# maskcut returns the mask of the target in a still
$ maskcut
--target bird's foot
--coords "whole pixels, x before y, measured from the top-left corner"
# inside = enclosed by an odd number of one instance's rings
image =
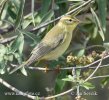
[[[47,73],[49,70],[48,65],[46,65],[45,68],[44,72]]]
[[[60,73],[60,69],[61,65],[57,65],[56,68],[56,72],[59,73]]]

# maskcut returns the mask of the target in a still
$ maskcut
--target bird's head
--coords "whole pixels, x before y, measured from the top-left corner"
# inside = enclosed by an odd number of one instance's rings
[[[75,28],[80,22],[77,18],[70,16],[72,15],[67,15],[65,16],[64,16],[60,19],[59,24],[63,26],[69,27],[71,29],[75,29]]]

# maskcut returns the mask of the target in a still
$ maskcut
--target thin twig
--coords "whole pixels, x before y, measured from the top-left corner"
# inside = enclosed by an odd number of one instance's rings
[[[34,100],[35,98],[35,96],[33,96],[26,94],[24,95],[24,92],[20,91],[14,87],[10,85],[2,79],[0,79],[0,83],[7,87],[13,91],[23,96],[26,96],[27,97]],[[70,89],[66,91],[56,95],[48,97],[39,97],[39,100],[43,100],[41,99],[47,100],[58,97],[64,95],[73,91],[73,90],[77,87]],[[88,81],[88,80],[93,78],[94,79],[95,78],[106,77],[106,75],[104,76],[100,76],[92,77],[100,66],[102,62],[103,59],[108,57],[104,57],[104,54],[101,59],[97,61],[101,61],[100,62],[97,67],[94,71],[84,82]],[[109,55],[108,54],[108,56],[109,56]],[[94,62],[94,64],[95,64],[95,63]],[[109,76],[109,75],[108,74],[108,76]]]
[[[2,79],[0,77],[0,83],[2,84],[13,91],[19,94],[20,95],[24,96],[33,100],[35,100],[36,97],[25,93],[19,90],[12,86]],[[73,89],[70,89],[66,91],[56,95],[48,97],[39,97],[39,100],[43,100],[41,99],[47,100],[61,96],[71,92],[76,88],[71,88]],[[100,76],[92,77],[99,67],[101,65],[103,58],[102,56],[102,59],[101,59],[97,61],[101,61],[100,62],[97,67],[94,71],[85,81],[89,80],[90,79],[99,78],[104,77],[108,77],[109,75]],[[108,58],[106,57],[104,57],[104,58]],[[109,55],[108,54],[108,56],[109,56]]]
[[[17,38],[17,34],[16,36],[9,37],[4,39],[0,39],[0,44],[3,44],[11,41]]]
[[[53,98],[55,98],[61,96],[62,96],[71,92],[75,89],[77,88],[75,87],[76,88],[72,88],[66,91],[53,96],[43,98],[45,99],[43,100],[49,100]]]
[[[106,48],[102,45],[91,45],[93,46],[89,46],[84,49],[88,50],[92,48],[98,47],[101,48]]]
[[[20,95],[24,96],[33,100],[37,99],[36,98],[36,96],[33,96],[23,92],[17,89],[5,81],[1,78],[0,79],[0,83],[4,85],[6,87]],[[71,92],[76,88],[71,88],[73,89],[70,89],[66,91],[53,96],[45,97],[38,97],[39,100],[43,100],[41,99],[47,100],[61,96]]]
[[[68,15],[73,13],[83,7],[89,4],[95,0],[89,0],[85,2],[79,6],[72,10],[63,15],[58,17],[58,18],[52,20],[41,24],[30,30],[30,32],[32,32],[39,29],[44,27],[58,20],[65,15]],[[4,34],[13,30],[14,30],[14,27],[12,27],[8,29],[7,27],[7,31],[0,32],[1,35],[3,33]],[[1,31],[2,31],[2,30],[1,29]]]
[[[91,11],[94,17],[95,17],[96,25],[98,26],[99,30],[99,32],[104,42],[105,38],[104,36],[105,32],[104,34],[105,31],[102,27],[102,26],[99,19],[97,15],[94,11],[92,7],[91,10]],[[100,32],[101,30],[101,34]]]
[[[81,86],[77,85],[77,97],[81,96],[80,95],[80,87]]]
[[[82,66],[78,67],[80,66],[76,67],[75,66],[73,67],[63,67],[65,68],[61,67],[63,68],[57,68],[60,70],[72,70],[73,68],[78,69],[91,68],[96,68],[96,66],[91,66],[101,61],[102,57],[101,59],[97,60],[92,63],[85,66]],[[54,71],[58,69],[56,68],[49,68],[35,67],[31,66],[29,67],[25,67],[25,68],[33,70],[37,70],[46,71],[44,70],[50,71]],[[101,68],[102,67],[109,66],[109,64],[105,65],[98,66]],[[17,67],[19,65],[11,64],[12,67]],[[109,55],[108,55],[104,57],[103,60],[107,58],[109,58]]]
[[[106,52],[104,52],[101,59],[100,60],[100,61],[97,67],[96,68],[88,78],[86,78],[84,82],[85,82],[92,78],[92,77],[96,72],[99,68],[103,60],[104,56]]]
[[[97,76],[90,78],[90,80],[100,78],[104,78],[109,77],[109,75],[105,75],[101,76]]]
[[[98,60],[94,61],[94,62],[83,67],[83,68],[87,68],[99,62],[103,59],[103,60],[107,58],[109,58],[109,55],[106,56]],[[82,67],[77,67],[80,68]]]
[[[2,84],[6,87],[20,95],[24,96],[33,100],[35,100],[36,96],[33,96],[23,92],[17,89],[5,81],[1,78],[0,79],[0,83]]]
[[[0,34],[4,34],[3,35],[6,33],[12,32],[14,29],[14,27],[12,26],[10,26],[4,29],[0,29]]]
[[[87,5],[93,1],[94,0],[89,0],[85,2],[79,6],[72,10],[63,15],[58,17],[55,19],[48,22],[43,23],[40,25],[36,27],[29,31],[31,31],[32,32],[36,30],[46,26],[58,20],[65,15],[68,15],[73,13],[83,7]]]
[[[100,68],[101,68],[109,66],[109,64],[105,64],[107,65],[101,65]],[[96,66],[92,66],[88,68],[95,69],[96,67]]]

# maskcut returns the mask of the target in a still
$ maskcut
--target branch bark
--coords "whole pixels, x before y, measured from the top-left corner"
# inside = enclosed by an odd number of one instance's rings
[[[33,96],[25,93],[19,90],[11,85],[1,78],[0,79],[0,83],[4,85],[6,87],[20,95],[24,96],[33,100],[35,100],[36,96]]]
[[[17,38],[17,34],[16,36],[9,37],[4,39],[0,39],[0,44],[3,44],[11,41]]]

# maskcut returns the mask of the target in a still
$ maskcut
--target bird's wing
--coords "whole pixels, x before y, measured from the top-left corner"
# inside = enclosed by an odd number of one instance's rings
[[[31,54],[32,54],[28,61],[29,62],[31,63],[39,59],[45,55],[53,50],[57,47],[63,42],[64,38],[64,34],[59,34],[58,36],[51,41],[50,40],[50,44],[45,42],[44,41],[39,43],[32,51]],[[31,64],[26,64],[29,65]]]
[[[64,40],[64,35],[66,34],[60,34],[54,39],[53,40],[50,45],[49,45],[45,43],[41,42],[32,50],[31,54],[32,54],[30,58],[23,64],[16,68],[11,71],[10,74],[14,73],[16,71],[21,68],[26,66],[27,64],[27,66],[31,64],[33,62],[39,59],[45,55],[53,50],[61,44]]]

